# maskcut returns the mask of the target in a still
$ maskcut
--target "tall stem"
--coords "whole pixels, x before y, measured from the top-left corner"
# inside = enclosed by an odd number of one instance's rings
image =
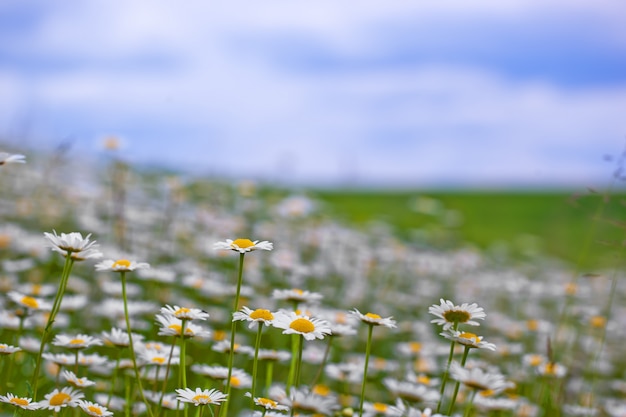
[[[320,377],[324,369],[328,359],[331,348],[332,342],[334,338],[331,334],[328,338],[328,341],[321,364],[311,384],[311,388],[313,388],[316,384]]]
[[[181,322],[181,347],[179,367],[180,369],[180,376],[181,388],[187,388],[186,375],[186,367],[185,362],[186,350],[185,329],[186,321],[184,318]],[[188,415],[188,407],[184,407],[184,416],[187,417]]]
[[[449,355],[445,370],[442,379],[442,384],[440,390],[440,396],[437,407],[436,413],[439,413],[443,400],[445,389],[446,383],[448,378],[450,365],[452,361],[454,353],[455,341],[453,339],[451,343]],[[457,330],[458,326],[458,322],[454,322],[453,330]]]
[[[449,409],[447,414],[452,416],[452,411],[457,397],[460,386],[460,382],[458,380],[455,385],[453,396],[450,404]],[[465,365],[469,352],[471,348],[469,346],[465,346],[465,349],[462,357],[461,364],[463,366]]]
[[[43,333],[35,369],[32,380],[33,398],[37,399],[37,394],[39,375],[41,367],[42,354],[55,318],[60,308],[61,303],[67,284],[74,261],[71,257],[71,253],[66,254],[65,262],[61,277],[61,281],[46,325]]]
[[[153,414],[149,404],[146,399],[143,390],[141,379],[137,365],[133,341],[132,332],[129,315],[126,288],[126,271],[121,271],[120,273],[122,285],[122,293],[124,308],[125,320],[127,328],[127,332],[129,337],[129,347],[134,370],[137,383],[142,400],[145,404],[149,415],[153,417]]]
[[[227,397],[227,401],[225,401],[224,405],[220,410],[220,416],[224,417],[228,415],[228,410],[231,398],[231,381],[234,357],[234,352],[236,328],[236,321],[231,320],[231,335],[229,356],[228,363],[228,375],[225,389]],[[235,301],[233,311],[237,311],[238,309],[242,281],[244,260],[245,253],[240,253],[238,277]]]
[[[257,377],[258,361],[258,356],[262,334],[263,322],[259,321],[258,326],[255,345],[255,351],[253,363],[252,387],[251,398],[251,410],[255,409],[254,408],[254,398],[256,394]]]
[[[371,344],[373,329],[373,324],[368,324],[368,337],[366,347],[365,362],[363,374],[363,380],[361,390],[361,395],[359,407],[359,416],[362,417],[363,413],[363,407],[366,383],[370,352],[371,350]]]

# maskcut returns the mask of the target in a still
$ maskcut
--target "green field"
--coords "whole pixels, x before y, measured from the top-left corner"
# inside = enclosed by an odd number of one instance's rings
[[[314,197],[322,201],[331,215],[353,224],[364,226],[369,225],[378,220],[390,224],[398,236],[414,242],[446,247],[473,244],[491,253],[510,256],[548,256],[561,258],[584,269],[601,268],[611,268],[615,266],[620,242],[624,240],[624,200],[624,195],[613,195],[608,198],[588,189],[579,196],[566,192],[514,192],[508,191],[466,192],[409,191],[318,190],[313,193]]]

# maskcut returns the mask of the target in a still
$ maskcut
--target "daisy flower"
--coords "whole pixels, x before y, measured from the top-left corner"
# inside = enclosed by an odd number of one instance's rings
[[[171,361],[169,359],[169,355],[155,350],[147,349],[149,350],[142,351],[139,356],[147,365],[151,365],[164,366],[168,364],[168,361],[170,361],[171,365],[175,365],[179,364],[180,358],[176,356],[172,356]]]
[[[371,313],[362,314],[359,310],[355,308],[354,311],[349,312],[353,315],[358,318],[363,322],[369,325],[373,325],[377,326],[381,325],[390,328],[396,328],[396,321],[392,317],[384,318],[377,314]]]
[[[272,298],[279,300],[283,300],[291,302],[295,302],[299,303],[302,302],[312,304],[317,303],[323,298],[322,294],[294,288],[295,289],[274,289],[272,293]]]
[[[228,376],[228,368],[221,366],[213,366],[198,364],[193,364],[190,369],[195,373],[199,375],[207,376],[214,379],[219,380],[225,380]],[[235,368],[233,370],[233,374],[237,372],[243,372],[245,371]]]
[[[557,363],[553,362],[545,362],[536,367],[536,371],[538,374],[543,376],[561,378],[565,376],[567,372],[567,368]]]
[[[77,388],[83,388],[95,385],[96,383],[92,381],[85,377],[79,378],[72,372],[66,370],[62,372],[63,378],[71,385]]]
[[[156,314],[156,318],[160,325],[160,327],[158,335],[169,336],[175,336],[180,337],[182,330],[182,321],[173,316]],[[184,337],[188,338],[195,337],[206,338],[210,337],[211,332],[202,328],[192,323],[185,323],[184,333]]]
[[[148,263],[143,263],[129,260],[125,259],[113,260],[109,259],[101,262],[95,265],[96,271],[103,271],[124,272],[133,271],[137,269],[143,269],[151,267]]]
[[[470,348],[474,348],[487,349],[492,351],[496,351],[496,345],[482,340],[484,338],[481,336],[477,336],[476,334],[467,332],[462,332],[450,329],[448,331],[440,333],[440,335],[447,339],[463,345]]]
[[[287,351],[268,349],[260,349],[258,355],[258,360],[275,361],[288,361],[291,357],[291,353]]]
[[[307,388],[296,388],[292,387],[290,394],[285,396],[282,401],[286,405],[290,407],[304,415],[314,414],[329,415],[333,415],[340,407],[335,396],[323,396],[315,394]]]
[[[330,326],[328,321],[307,316],[298,315],[294,312],[279,312],[274,315],[274,318],[272,325],[277,328],[284,329],[283,334],[300,334],[307,340],[322,339],[327,335],[331,334]]]
[[[486,316],[482,307],[478,307],[476,303],[469,304],[467,303],[457,306],[449,300],[440,299],[440,305],[434,305],[429,308],[429,313],[439,318],[430,321],[433,323],[443,325],[443,330],[447,330],[459,324],[466,324],[474,326],[479,326],[480,324],[474,320],[479,319],[483,320]]]
[[[96,417],[108,417],[113,415],[113,412],[109,411],[107,408],[99,404],[88,401],[79,400],[78,406],[86,413],[91,416]]]
[[[21,348],[1,343],[0,344],[0,355],[9,355],[11,354],[22,350]]]
[[[452,362],[450,369],[450,374],[452,378],[460,382],[469,388],[479,391],[484,391],[489,390],[497,393],[502,391],[508,387],[508,384],[503,375],[495,373],[486,372],[479,368],[468,369],[463,367],[457,362]]]
[[[4,152],[0,152],[0,166],[7,164],[18,163],[25,163],[25,156],[20,154],[11,154]]]
[[[126,331],[113,327],[110,332],[102,331],[102,338],[105,345],[112,345],[118,347],[128,347],[130,342],[128,333]],[[145,336],[133,333],[132,335],[134,341],[141,341]]]
[[[167,304],[166,307],[162,307],[160,311],[164,314],[173,316],[180,320],[206,320],[209,316],[209,314],[201,309],[180,307],[176,305],[173,307]]]
[[[230,352],[231,348],[230,342],[226,340],[223,340],[217,343],[212,346],[212,350],[217,352],[224,353]],[[241,354],[254,354],[254,348],[236,343],[232,347],[234,353]]]
[[[440,396],[439,392],[436,390],[430,389],[426,386],[422,384],[419,384],[406,381],[400,381],[390,378],[384,378],[383,383],[393,395],[402,399],[412,402],[418,402],[435,403],[439,400]]]
[[[284,405],[279,404],[278,402],[268,398],[260,397],[255,397],[253,400],[256,405],[265,409],[265,410],[284,411],[289,410],[289,407]],[[244,396],[251,397],[250,392],[247,392]]]
[[[195,391],[186,387],[185,389],[177,389],[175,390],[179,395],[175,398],[180,401],[194,404],[195,406],[213,404],[218,404],[221,402],[225,401],[227,396],[223,393],[216,389],[206,389],[196,388]]]
[[[64,334],[58,334],[52,342],[53,345],[67,348],[72,349],[83,349],[92,346],[98,346],[103,344],[102,340],[88,335],[80,334],[73,336],[68,335]]]
[[[257,325],[257,323],[261,323],[266,325],[271,325],[274,319],[274,315],[270,310],[262,309],[251,310],[251,309],[245,306],[240,311],[233,313],[233,321],[249,321],[248,327],[251,329]]]
[[[39,407],[43,409],[53,410],[58,413],[63,408],[68,406],[71,407],[76,407],[84,396],[83,393],[70,387],[65,387],[60,391],[57,389],[44,396],[45,399],[39,402]]]
[[[234,240],[228,239],[225,241],[216,242],[214,245],[214,250],[231,250],[236,251],[242,253],[250,252],[258,249],[270,251],[273,249],[273,243],[266,241],[252,241],[248,239],[244,238],[239,238]]]
[[[72,260],[79,261],[87,259],[94,259],[102,257],[102,253],[96,249],[99,245],[94,241],[90,241],[91,233],[84,238],[83,238],[81,233],[75,232],[67,234],[63,233],[59,236],[54,229],[52,234],[45,232],[44,235],[48,241],[52,250],[60,253],[67,257],[69,253]]]
[[[7,295],[14,303],[20,306],[33,310],[51,310],[51,305],[47,302],[42,299],[29,296],[23,294],[16,291],[10,291]]]
[[[377,402],[372,403],[370,402],[364,402],[363,407],[363,416],[370,417],[378,415],[392,417],[399,417],[403,414],[403,410],[397,407],[383,403]]]
[[[7,396],[0,395],[0,402],[4,402],[19,408],[30,410],[35,410],[39,408],[39,403],[35,402],[32,402],[32,398],[20,397],[15,396],[11,393],[7,393]]]

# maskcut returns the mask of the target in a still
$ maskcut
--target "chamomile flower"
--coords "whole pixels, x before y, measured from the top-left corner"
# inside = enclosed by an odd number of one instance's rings
[[[14,396],[12,393],[7,393],[6,397],[5,395],[0,395],[0,401],[23,409],[30,410],[35,410],[40,408],[39,403],[35,402],[32,402],[32,398]]]
[[[278,300],[282,300],[292,302],[314,304],[319,302],[323,298],[322,294],[308,291],[296,288],[291,289],[274,289],[272,293],[272,298]]]
[[[349,312],[353,315],[358,318],[363,322],[369,325],[379,326],[381,325],[390,328],[396,328],[396,321],[392,317],[384,318],[377,314],[371,313],[362,314],[359,310],[355,308],[354,311]]]
[[[102,257],[102,253],[96,249],[99,245],[94,241],[90,241],[91,233],[84,238],[83,238],[81,233],[75,232],[67,234],[62,232],[60,236],[53,229],[53,233],[44,233],[45,237],[48,241],[52,250],[60,253],[64,256],[70,255],[73,260],[78,261],[89,259],[96,259]]]
[[[19,347],[17,347],[2,343],[0,343],[0,355],[9,355],[11,354],[23,350]]]
[[[477,336],[476,334],[467,332],[462,332],[451,329],[448,330],[439,334],[447,339],[463,345],[470,348],[475,348],[486,349],[494,351],[497,349],[495,344],[484,341],[482,336]]]
[[[331,335],[331,330],[328,321],[307,316],[299,315],[294,312],[279,312],[274,315],[273,327],[284,329],[283,334],[300,334],[307,340],[322,339],[327,335]]]
[[[548,377],[561,378],[565,376],[567,372],[567,368],[564,366],[554,362],[550,361],[543,363],[536,367],[536,371],[539,375]]]
[[[160,327],[158,335],[169,336],[175,336],[180,337],[183,330],[183,325],[182,321],[171,315],[163,315],[157,314],[156,318],[160,325]],[[184,331],[184,337],[189,338],[193,337],[206,338],[210,337],[211,333],[210,331],[206,330],[199,326],[190,322],[185,324]]]
[[[93,417],[109,417],[113,415],[113,412],[110,411],[105,407],[99,404],[93,402],[80,400],[78,403],[78,405],[84,412]]]
[[[79,378],[72,372],[66,370],[62,372],[63,378],[71,385],[77,388],[83,388],[95,385],[96,383],[92,381],[85,377]]]
[[[113,327],[110,332],[102,331],[102,338],[105,345],[112,345],[118,347],[128,347],[130,342],[128,333],[118,328]],[[136,342],[142,341],[145,336],[133,333],[133,341]]]
[[[109,259],[101,262],[95,265],[96,271],[103,271],[124,272],[133,271],[137,269],[143,269],[148,268],[151,266],[147,263],[138,262],[125,259],[113,260]]]
[[[8,164],[17,163],[25,163],[25,156],[20,154],[11,154],[4,152],[0,152],[0,166]]]
[[[439,400],[440,396],[439,392],[437,390],[431,389],[422,384],[414,383],[406,381],[401,381],[391,378],[384,378],[383,383],[393,395],[409,402],[416,402],[435,403]]]
[[[88,335],[81,334],[75,335],[77,336],[62,334],[58,334],[52,342],[53,345],[67,348],[72,349],[83,349],[92,346],[98,346],[103,344],[102,340]]]
[[[262,407],[263,409],[268,410],[281,411],[285,411],[289,410],[289,407],[284,405],[279,404],[278,402],[268,398],[260,397],[255,397],[253,400],[256,406]],[[247,392],[244,396],[251,397],[250,392]]]
[[[179,364],[179,356],[172,356],[171,361],[168,354],[155,350],[147,349],[140,352],[139,356],[146,365],[151,365],[164,366],[168,365],[168,362],[173,365]]]
[[[195,391],[186,387],[185,389],[178,389],[174,390],[179,394],[176,399],[182,402],[190,403],[196,406],[212,404],[218,404],[226,400],[227,395],[216,389],[206,389],[196,388]]]
[[[239,238],[234,240],[228,239],[225,241],[216,242],[213,248],[216,250],[231,250],[236,251],[240,253],[244,253],[254,251],[259,249],[264,250],[271,251],[273,248],[273,243],[266,241],[252,241],[248,239],[244,238]]]
[[[450,374],[451,378],[460,382],[467,387],[474,390],[481,391],[489,390],[496,393],[501,392],[509,386],[503,375],[497,373],[487,372],[477,367],[469,369],[463,367],[457,362],[453,362],[450,366]]]
[[[16,291],[10,291],[7,295],[14,303],[22,307],[33,310],[51,310],[51,305],[47,302],[42,299],[25,295]]]
[[[190,308],[180,307],[176,305],[173,307],[169,305],[165,305],[167,306],[161,308],[161,314],[168,314],[180,320],[204,320],[208,319],[209,315],[208,313],[200,309],[194,308]]]
[[[467,303],[457,306],[449,300],[440,299],[440,305],[434,305],[429,308],[429,313],[439,318],[430,321],[433,323],[443,325],[443,330],[447,330],[459,324],[466,324],[474,326],[479,326],[480,324],[474,320],[480,319],[484,319],[486,316],[482,307],[478,307],[476,303],[469,304]]]
[[[369,417],[378,416],[376,415],[391,417],[399,417],[403,414],[403,410],[395,406],[383,403],[377,402],[369,402],[365,401],[363,405],[363,416]]]
[[[233,321],[249,321],[248,327],[251,329],[258,325],[259,322],[265,325],[271,325],[274,318],[274,314],[270,310],[264,309],[260,309],[252,310],[244,305],[240,311],[233,313]]]
[[[78,406],[80,400],[84,397],[83,393],[70,387],[65,387],[60,391],[56,389],[43,397],[46,398],[38,403],[41,409],[55,410],[53,411],[58,412],[65,407],[74,407]]]

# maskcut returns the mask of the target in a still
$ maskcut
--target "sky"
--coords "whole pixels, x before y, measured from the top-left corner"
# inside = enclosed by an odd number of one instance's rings
[[[10,149],[26,146],[45,150],[69,142],[75,155],[100,155],[102,139],[112,135],[122,140],[121,156],[130,163],[160,165],[212,175],[298,185],[400,187],[571,187],[603,185],[613,172],[605,155],[620,155],[626,144],[626,3],[622,0],[536,0],[340,1],[176,1],[152,0],[56,2],[2,0],[0,8],[0,141]]]

